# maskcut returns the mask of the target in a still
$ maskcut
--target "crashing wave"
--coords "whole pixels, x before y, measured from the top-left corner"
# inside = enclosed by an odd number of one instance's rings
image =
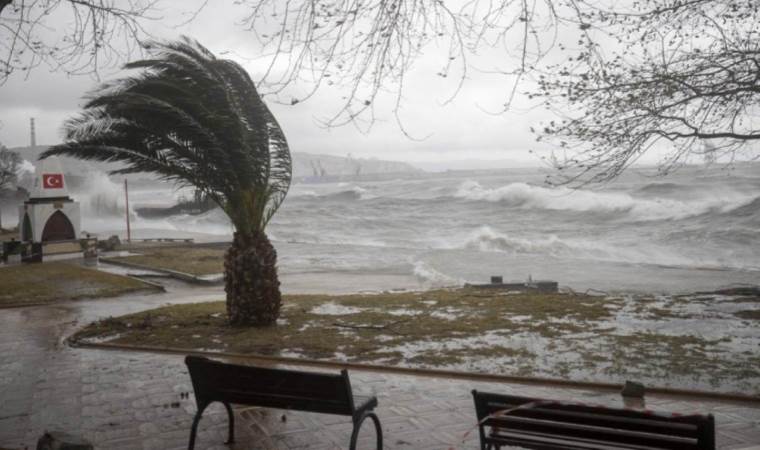
[[[424,287],[429,288],[459,286],[463,284],[463,280],[454,278],[444,274],[431,267],[423,261],[415,261],[413,269],[414,274]]]
[[[462,248],[483,251],[492,251],[516,254],[546,254],[554,256],[606,256],[606,252],[600,248],[591,246],[583,247],[576,244],[569,244],[555,235],[551,235],[540,239],[529,239],[514,237],[494,231],[490,226],[483,226],[469,235]]]
[[[359,186],[353,186],[353,187],[339,191],[325,194],[320,197],[327,199],[336,200],[359,200],[364,199],[366,194],[367,190]]]
[[[726,211],[752,201],[745,195],[731,197],[723,195],[692,201],[684,201],[657,198],[653,199],[637,198],[625,193],[615,192],[598,192],[562,187],[551,188],[536,186],[521,182],[517,182],[496,188],[487,188],[474,181],[464,181],[454,194],[456,198],[467,200],[493,202],[523,209],[536,209],[623,214],[635,220],[653,220],[680,219],[716,211]]]

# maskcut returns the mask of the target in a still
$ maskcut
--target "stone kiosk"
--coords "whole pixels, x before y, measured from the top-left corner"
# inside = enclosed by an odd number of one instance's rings
[[[81,221],[80,204],[69,197],[68,191],[60,162],[57,158],[53,157],[42,161],[37,171],[30,199],[19,207],[19,225],[20,241],[31,242],[33,246],[37,244],[60,241],[71,241],[79,238]]]

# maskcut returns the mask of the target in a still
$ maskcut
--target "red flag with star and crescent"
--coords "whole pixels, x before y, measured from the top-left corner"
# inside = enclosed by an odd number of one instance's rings
[[[63,174],[42,174],[43,184],[43,188],[48,189],[63,189]]]

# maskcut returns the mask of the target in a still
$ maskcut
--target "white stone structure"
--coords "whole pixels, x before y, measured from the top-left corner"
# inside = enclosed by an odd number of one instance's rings
[[[57,158],[53,157],[42,161],[36,171],[35,180],[30,199],[19,207],[19,226],[20,240],[35,242],[52,242],[78,239],[80,234],[81,216],[79,203],[72,200],[69,195],[61,165]]]

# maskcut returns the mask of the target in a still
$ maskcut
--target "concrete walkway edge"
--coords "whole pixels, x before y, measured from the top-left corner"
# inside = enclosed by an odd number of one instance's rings
[[[620,391],[624,385],[620,384],[534,377],[466,372],[438,369],[425,369],[319,360],[305,359],[254,354],[244,354],[229,352],[217,352],[166,347],[106,343],[88,343],[68,339],[67,341],[72,347],[126,351],[216,357],[303,366],[322,367],[429,377],[479,381],[503,382],[530,385],[536,385],[610,391]],[[646,393],[674,397],[688,397],[689,399],[726,401],[742,403],[760,404],[760,396],[660,387],[652,387],[646,386]]]

